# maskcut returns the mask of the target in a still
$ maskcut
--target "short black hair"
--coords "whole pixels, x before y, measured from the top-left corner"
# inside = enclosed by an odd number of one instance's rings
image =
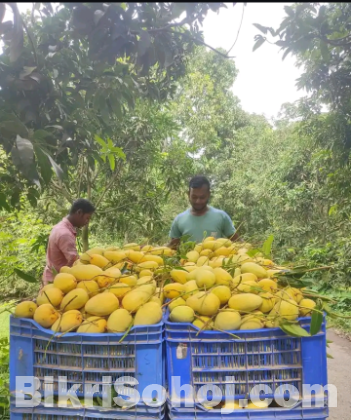
[[[85,199],[82,198],[75,200],[71,207],[70,212],[71,215],[75,213],[79,210],[83,210],[81,211],[85,214],[89,213],[94,213],[95,209],[94,205],[89,201]]]
[[[208,190],[210,190],[210,183],[208,179],[204,176],[198,175],[192,178],[189,183],[189,190],[193,188],[200,188],[204,186],[207,186]]]

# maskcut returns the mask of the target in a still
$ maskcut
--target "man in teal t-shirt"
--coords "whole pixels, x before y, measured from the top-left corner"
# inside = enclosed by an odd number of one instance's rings
[[[223,211],[207,205],[210,198],[210,184],[207,178],[203,176],[194,176],[189,183],[189,199],[191,208],[176,216],[172,224],[170,235],[171,241],[169,246],[173,248],[178,246],[180,242],[180,238],[185,235],[189,235],[191,241],[202,242],[205,237],[226,238],[236,239],[235,234],[236,230],[229,216]]]

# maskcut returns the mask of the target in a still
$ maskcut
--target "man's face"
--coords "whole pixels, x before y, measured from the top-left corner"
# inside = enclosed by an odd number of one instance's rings
[[[81,228],[88,224],[92,215],[92,213],[83,213],[82,210],[78,210],[76,214],[75,215],[75,223],[76,227]]]
[[[191,204],[193,209],[197,211],[200,211],[205,209],[209,201],[210,196],[210,192],[207,186],[203,186],[199,188],[191,188],[189,192],[189,200]]]

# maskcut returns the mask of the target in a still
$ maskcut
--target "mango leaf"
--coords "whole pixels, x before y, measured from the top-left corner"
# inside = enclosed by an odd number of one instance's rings
[[[109,154],[108,157],[109,162],[111,171],[114,171],[115,167],[115,159],[113,154]]]
[[[255,23],[252,25],[254,26],[262,32],[262,33],[267,34],[268,28],[262,25]]]
[[[323,314],[315,311],[313,311],[312,314],[310,328],[310,333],[312,336],[317,334],[320,332],[323,321]],[[319,310],[323,309],[322,308],[322,305],[320,305],[315,308]]]
[[[310,337],[310,334],[304,329],[297,324],[289,323],[289,322],[285,320],[281,320],[279,326],[286,334],[295,337]]]
[[[272,257],[271,256],[272,250],[272,246],[274,239],[274,235],[271,234],[266,240],[263,245],[262,247],[262,251],[264,255],[268,258]]]
[[[265,38],[260,35],[258,35],[256,39],[256,42],[253,47],[253,51],[257,50],[266,40]]]
[[[14,164],[23,175],[29,180],[36,184],[40,188],[39,178],[35,167],[34,158],[34,150],[32,142],[29,140],[17,135],[13,146],[11,150],[11,154],[12,158]]]
[[[46,153],[57,177],[61,180],[63,179],[63,175],[64,173],[62,169],[53,159],[48,153]]]
[[[253,257],[257,254],[261,252],[261,250],[259,249],[252,249],[248,251],[247,254],[248,256]]]
[[[38,282],[36,278],[24,272],[17,268],[15,268],[14,271],[19,277],[26,281],[30,283],[36,283]]]
[[[327,358],[332,359],[334,359],[334,357],[328,353],[327,354]]]
[[[34,146],[35,154],[38,165],[40,169],[40,173],[46,185],[48,185],[50,182],[52,175],[51,167],[47,154],[38,146]]]

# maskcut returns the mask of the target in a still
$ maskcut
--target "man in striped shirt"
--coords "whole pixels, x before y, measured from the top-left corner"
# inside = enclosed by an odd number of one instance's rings
[[[69,213],[69,215],[56,225],[52,229],[49,239],[46,258],[47,262],[43,276],[43,284],[45,285],[53,281],[55,275],[52,270],[53,268],[58,273],[62,266],[67,266],[71,267],[73,264],[79,257],[76,247],[76,228],[81,228],[89,223],[91,217],[95,210],[94,206],[88,200],[82,199],[78,199],[73,204]]]

